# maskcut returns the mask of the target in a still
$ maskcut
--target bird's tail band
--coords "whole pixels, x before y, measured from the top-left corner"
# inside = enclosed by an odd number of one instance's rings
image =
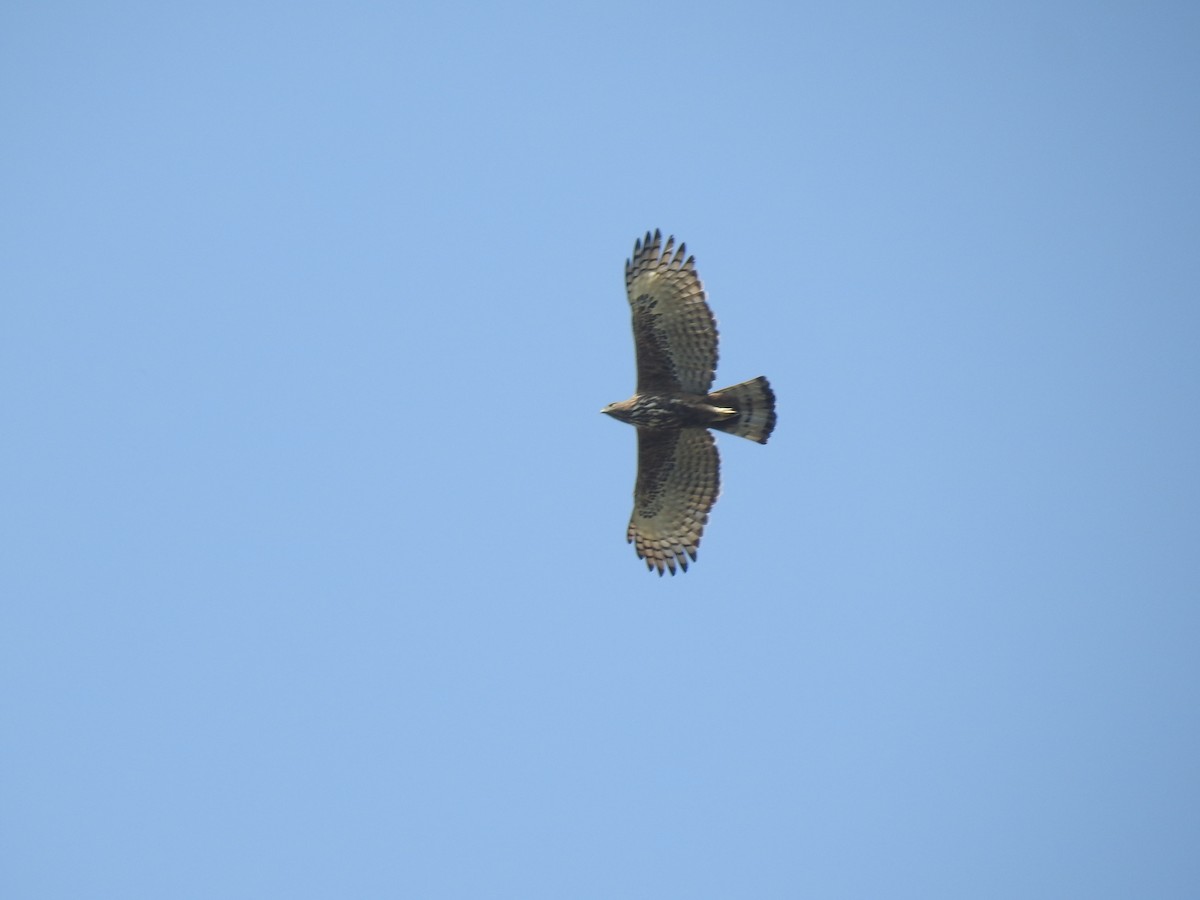
[[[766,443],[776,424],[775,396],[766,377],[760,377],[713,392],[708,396],[708,402],[717,407],[735,410],[735,415],[711,426],[717,429],[761,443]]]

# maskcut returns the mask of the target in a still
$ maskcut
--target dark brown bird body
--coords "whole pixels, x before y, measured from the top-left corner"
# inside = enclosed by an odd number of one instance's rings
[[[631,399],[608,405],[603,412],[639,428],[662,429],[714,426],[730,417],[730,411],[712,405],[706,396],[679,394],[635,394]]]

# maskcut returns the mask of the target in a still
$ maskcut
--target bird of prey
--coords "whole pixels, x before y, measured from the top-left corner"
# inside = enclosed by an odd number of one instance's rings
[[[710,393],[717,363],[717,327],[692,258],[670,236],[664,246],[658,230],[635,243],[633,257],[626,262],[625,277],[632,318],[637,367],[637,391],[630,399],[607,405],[602,412],[637,427],[639,452],[633,511],[626,537],[652,572],[687,570],[689,557],[695,561],[702,533],[719,492],[719,456],[709,427],[765,444],[776,423],[775,396],[765,376]]]

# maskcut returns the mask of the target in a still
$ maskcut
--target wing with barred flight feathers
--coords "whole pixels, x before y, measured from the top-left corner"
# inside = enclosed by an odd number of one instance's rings
[[[633,512],[626,537],[650,569],[657,569],[660,576],[667,570],[674,574],[677,566],[686,572],[689,555],[694,561],[705,524],[719,492],[719,457],[713,436],[705,429],[688,428],[665,430],[638,429],[639,460]]]
[[[679,392],[705,395],[712,386],[717,360],[717,329],[692,257],[686,256],[686,245],[681,242],[676,250],[671,236],[663,247],[660,230],[636,242],[633,258],[627,261],[625,272],[628,298],[632,308],[638,373],[637,392]]]

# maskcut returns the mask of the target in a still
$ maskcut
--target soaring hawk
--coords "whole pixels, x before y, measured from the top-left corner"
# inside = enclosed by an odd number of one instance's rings
[[[630,399],[608,405],[601,412],[637,427],[639,452],[633,511],[626,537],[650,569],[675,574],[676,566],[687,571],[689,555],[695,561],[703,529],[719,492],[719,458],[710,427],[765,444],[776,423],[775,396],[765,376],[710,393],[717,360],[717,329],[693,261],[681,242],[676,251],[673,236],[663,245],[659,230],[636,242],[632,259],[626,261],[625,277],[632,318],[638,372],[636,392]]]

